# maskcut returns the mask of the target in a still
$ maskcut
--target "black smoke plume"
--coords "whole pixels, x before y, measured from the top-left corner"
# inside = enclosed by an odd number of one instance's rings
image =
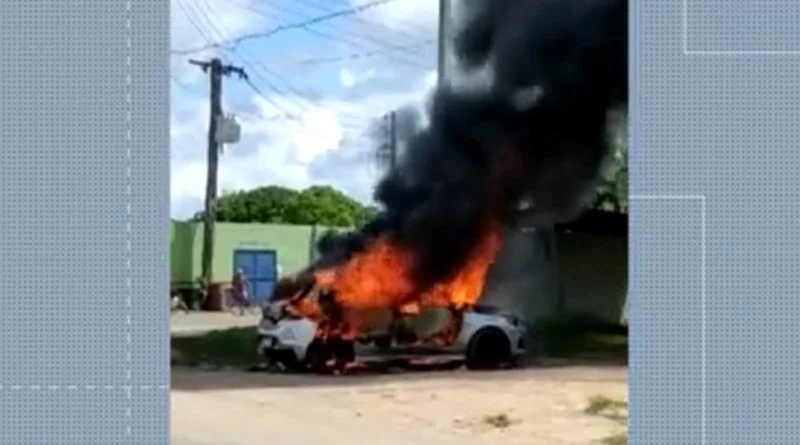
[[[373,221],[354,233],[323,238],[318,245],[321,257],[316,267],[328,267],[345,261],[379,235],[387,235],[417,252],[416,277],[422,288],[444,278],[461,267],[489,217],[504,224],[511,221],[524,201],[539,224],[546,225],[574,218],[591,193],[606,153],[607,117],[611,108],[627,102],[628,71],[627,58],[627,0],[467,0],[466,22],[456,40],[456,55],[466,69],[489,68],[493,80],[488,88],[466,91],[444,85],[433,93],[429,124],[410,139],[398,166],[377,185],[375,196],[384,211]]]

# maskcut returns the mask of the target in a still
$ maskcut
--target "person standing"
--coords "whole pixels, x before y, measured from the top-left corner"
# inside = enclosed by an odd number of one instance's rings
[[[244,315],[246,309],[250,307],[249,292],[249,281],[241,268],[236,270],[232,280],[232,291],[234,303],[240,310],[240,315]]]

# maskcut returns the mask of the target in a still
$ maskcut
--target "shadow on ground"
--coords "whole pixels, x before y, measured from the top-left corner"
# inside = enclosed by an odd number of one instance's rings
[[[430,382],[433,386],[439,380],[471,382],[513,380],[529,378],[555,380],[567,378],[571,381],[626,380],[627,354],[627,344],[616,337],[599,337],[590,339],[558,333],[559,342],[550,342],[548,348],[555,357],[533,359],[518,369],[476,372],[457,369],[461,363],[449,363],[442,365],[419,364],[404,368],[375,366],[344,375],[327,375],[293,374],[251,369],[259,360],[255,353],[255,327],[237,327],[190,336],[172,337],[172,389],[185,391],[230,390],[253,388],[271,388],[334,387],[411,382]]]
[[[235,370],[208,371],[177,367],[173,368],[171,389],[179,391],[199,391],[242,390],[260,388],[325,388],[359,387],[375,385],[396,385],[401,386],[405,383],[428,383],[435,387],[439,381],[444,385],[451,385],[455,382],[461,382],[465,385],[476,384],[488,381],[517,381],[527,379],[536,379],[552,381],[589,382],[607,381],[612,382],[626,381],[627,377],[627,368],[609,365],[585,367],[576,366],[544,367],[533,367],[520,369],[478,372],[462,370],[393,373],[389,374],[365,374],[330,376],[298,374],[285,374],[257,373]]]

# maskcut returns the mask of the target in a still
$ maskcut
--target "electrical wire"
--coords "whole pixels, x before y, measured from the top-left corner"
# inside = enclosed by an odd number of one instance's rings
[[[256,39],[266,38],[285,31],[302,28],[339,17],[356,14],[397,0],[374,0],[356,7],[350,8],[311,18],[303,21],[285,24],[264,31],[246,34],[233,39],[229,39],[216,42],[194,48],[181,50],[175,50],[171,53],[178,55],[189,55],[194,53],[216,48],[223,49],[231,49],[246,41]]]
[[[385,23],[379,23],[362,17],[358,15],[353,15],[352,20],[358,23],[374,28],[379,28],[386,30],[413,40],[419,39],[419,33],[430,32],[430,30],[417,26],[412,25],[408,26],[414,28],[419,32],[413,33],[405,30],[390,26]],[[333,10],[329,7],[310,0],[295,0],[295,3],[299,3],[313,9],[324,12],[332,12]]]
[[[314,65],[339,62],[349,60],[362,60],[386,55],[395,49],[386,49],[351,53],[339,56],[321,57],[308,58],[287,62],[286,65]],[[403,46],[406,48],[411,49],[434,44],[437,41],[434,39],[428,39],[423,41],[413,42]]]
[[[214,41],[213,37],[208,34],[206,29],[202,26],[199,23],[194,16],[190,13],[189,8],[182,0],[175,0],[179,8],[183,13],[189,23],[197,32],[201,38],[203,40],[209,45],[213,45]]]
[[[210,17],[203,13],[199,6],[190,2],[190,0],[184,0],[188,3],[183,3],[182,0],[178,0],[178,4],[186,18],[195,29],[206,41],[213,42],[215,39],[213,33],[220,39],[225,37],[221,31],[215,27],[213,22]],[[278,116],[273,116],[269,119],[287,116],[294,117],[295,113],[289,112],[284,109],[274,100],[269,96],[265,94],[253,83],[249,79],[245,79],[247,85],[259,96],[278,110]],[[204,25],[202,19],[205,19],[206,23]]]
[[[260,75],[259,71],[255,69],[252,62],[253,60],[266,72],[280,79],[280,75],[271,70],[264,64],[257,59],[248,56],[240,49],[231,49],[227,51],[238,58],[250,71],[258,76],[267,84],[269,88],[280,96],[285,100],[289,99],[279,87]],[[206,7],[206,11],[199,5],[195,5],[196,9],[192,11],[198,14],[205,20],[212,32],[224,39],[226,33],[230,33],[224,25],[220,23],[221,30],[216,26],[211,16],[217,15],[207,0],[203,0]],[[258,95],[278,110],[280,114],[267,118],[271,120],[283,118],[298,119],[297,114],[287,110],[270,97],[263,93],[258,86],[249,79],[245,79],[246,84]],[[307,98],[304,94],[287,82],[285,82],[292,94],[308,102],[310,106],[297,102],[292,101],[292,104],[297,106],[304,112],[308,111],[311,107],[318,107],[318,105]],[[344,117],[345,122],[349,118],[355,118],[359,121],[359,125],[363,125],[364,116],[358,116],[346,113],[339,113],[340,119]]]
[[[361,49],[365,49],[369,52],[374,51],[372,46],[380,45],[387,46],[385,42],[376,41],[374,38],[365,37],[358,35],[353,35],[350,31],[337,33],[321,30],[316,27],[320,25],[336,29],[333,24],[326,22],[327,23],[318,24],[314,27],[308,26],[304,26],[297,29],[319,38],[332,41]],[[274,11],[269,11],[257,8],[251,5],[231,0],[230,3],[255,14],[262,18],[270,20],[277,23],[285,23],[285,18],[281,14],[289,14],[304,20],[308,20],[308,15],[284,8],[276,8],[270,4],[262,5]],[[414,52],[409,52],[414,58],[399,57],[395,54],[392,59],[407,65],[417,68],[428,69],[430,64],[420,60],[419,55]],[[412,46],[401,44],[388,44],[390,47],[385,50],[384,55],[388,57],[390,53],[405,51]],[[365,41],[369,46],[365,45]]]
[[[401,56],[400,54],[393,54],[392,59],[413,67],[427,69],[431,67],[433,61],[427,61],[421,58],[418,52],[412,51],[402,43],[397,43],[389,42],[382,38],[362,33],[355,32],[352,30],[338,31],[334,24],[326,22],[323,25],[334,29],[325,31],[321,30],[316,27],[305,26],[300,29],[310,34],[333,41],[344,43],[344,44],[369,51],[374,49],[375,46],[390,49],[397,53],[405,53]],[[284,5],[280,6],[270,3],[262,5],[275,12],[259,10],[262,16],[275,17],[275,15],[280,13],[293,15],[302,19],[308,19],[308,12],[298,12],[297,10],[288,8]],[[350,18],[356,19],[358,15],[354,15]]]
[[[194,95],[198,95],[200,93],[173,75],[171,73],[170,77],[172,82],[174,83],[182,89]]]

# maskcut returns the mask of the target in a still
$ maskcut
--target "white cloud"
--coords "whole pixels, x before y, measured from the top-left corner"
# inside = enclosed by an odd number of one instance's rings
[[[310,104],[299,109],[297,102],[264,87],[265,98],[254,94],[248,103],[236,105],[242,127],[242,141],[226,148],[220,160],[219,191],[233,191],[271,184],[302,188],[315,184],[328,184],[341,189],[359,199],[369,200],[380,173],[373,151],[374,144],[365,133],[372,121],[389,111],[410,103],[420,106],[437,79],[435,73],[401,68],[375,60],[369,63],[331,69],[332,79],[338,79],[341,90],[302,102]],[[172,140],[171,184],[173,217],[188,217],[201,208],[205,192],[206,164],[205,158],[208,117],[208,100],[201,95],[191,95],[177,88],[173,93],[171,134]],[[430,28],[434,36],[436,4],[428,0],[398,0],[372,10],[369,18],[390,27],[416,26]],[[228,29],[227,38],[271,26],[245,9],[225,0],[209,0],[216,13],[214,21],[218,29],[221,21]],[[198,10],[204,2],[172,0],[173,9],[173,48],[180,49],[202,46],[207,41],[187,18],[184,9],[190,6],[189,17],[203,17]],[[187,64],[185,55],[173,58],[173,77],[204,92],[206,78],[200,70]],[[210,51],[191,56],[202,59],[216,53]],[[292,110],[290,116],[283,110]]]
[[[343,86],[348,87],[352,87],[356,81],[355,77],[351,71],[343,68],[340,72],[340,81]]]
[[[376,23],[395,29],[401,29],[418,28],[415,30],[429,30],[428,36],[435,36],[435,32],[438,27],[438,18],[439,4],[438,0],[396,0],[368,10],[361,14],[361,15],[369,18]],[[374,0],[350,0],[354,7],[361,6]]]
[[[360,84],[366,83],[380,76],[376,69],[369,69],[359,72],[355,72],[346,68],[342,68],[339,73],[340,84],[346,88],[351,88]]]
[[[360,129],[367,129],[372,119],[409,102],[422,108],[427,93],[435,81],[435,73],[428,73],[420,80],[412,84],[408,91],[380,92],[352,101],[333,99],[321,100],[318,106],[291,118],[274,119],[274,107],[258,96],[253,99],[260,113],[241,120],[243,137],[242,143],[228,146],[221,159],[219,174],[219,189],[228,191],[248,189],[265,184],[278,184],[295,188],[300,188],[319,183],[331,184],[362,200],[369,199],[379,172],[373,158],[373,142],[364,134],[359,134],[348,121],[354,114],[364,116]],[[187,209],[180,202],[201,203],[205,192],[205,131],[207,107],[197,107],[195,117],[173,127],[172,198],[175,212],[181,212],[182,218],[198,209]],[[176,162],[190,147],[194,151],[195,159]]]

